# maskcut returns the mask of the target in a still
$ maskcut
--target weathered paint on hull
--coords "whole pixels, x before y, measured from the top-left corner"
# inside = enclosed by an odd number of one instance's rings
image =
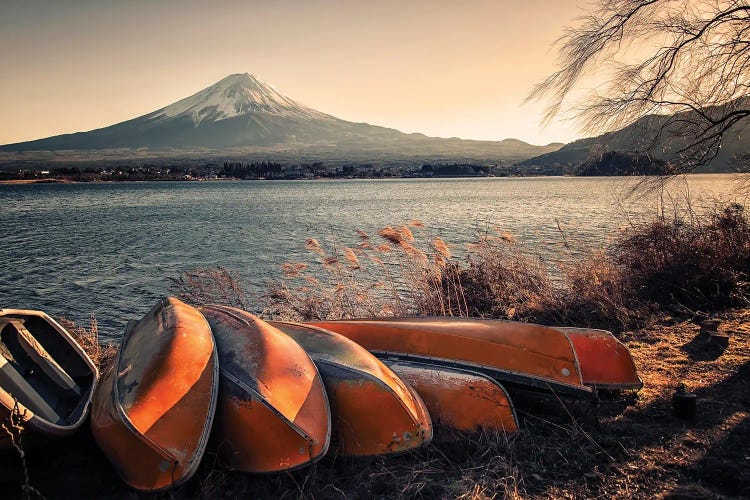
[[[291,338],[250,313],[229,307],[212,305],[200,307],[210,324],[217,342],[221,367],[221,386],[218,409],[214,432],[214,440],[222,457],[232,468],[246,472],[263,473],[291,470],[310,464],[324,455],[330,445],[331,419],[327,395],[319,372],[306,352]]]
[[[596,389],[617,390],[640,389],[643,385],[642,381],[638,375],[636,367],[628,349],[608,331],[591,329],[571,328],[557,328],[569,338],[573,346],[579,361],[583,383]]]
[[[315,362],[323,376],[330,403],[334,426],[334,433],[338,454],[349,456],[371,456],[401,452],[418,447],[431,440],[433,432],[431,418],[421,398],[380,361],[359,345],[336,333],[299,324],[275,322],[269,323],[291,336],[304,348]]]
[[[218,388],[218,362],[215,346],[208,323],[197,310],[174,298],[162,300],[137,323],[131,321],[123,338],[116,360],[104,376],[95,394],[92,412],[92,431],[99,446],[115,466],[122,479],[133,488],[151,491],[165,489],[182,483],[193,475],[205,450],[215,410]]]
[[[386,365],[415,390],[423,400],[436,427],[461,432],[514,432],[518,430],[518,422],[509,396],[502,386],[492,379],[481,374],[464,370],[399,361],[386,361]]]
[[[475,319],[453,318],[389,318],[380,320],[349,320],[308,322],[308,324],[337,332],[349,338],[381,357],[394,357],[417,362],[464,368],[480,372],[500,381],[541,390],[586,397],[592,395],[592,390],[583,384],[576,356],[570,341],[560,331],[538,325]]]
[[[28,399],[0,384],[0,422],[5,421],[15,409],[25,431],[38,443],[42,443],[46,438],[67,436],[77,431],[88,416],[89,409],[98,377],[98,370],[86,353],[63,327],[43,312],[30,310],[0,309],[0,339],[3,344],[0,353],[6,370],[15,372],[13,376],[21,378],[20,383],[33,394]],[[22,341],[26,345],[22,347],[18,340],[9,338],[19,335],[19,328],[30,338]],[[0,439],[0,449],[10,448],[10,439]],[[40,401],[41,411],[34,411],[34,399]],[[12,351],[16,351],[15,355],[24,359],[13,359]],[[17,400],[27,400],[28,407]],[[40,377],[42,382],[28,380]],[[52,408],[52,413],[43,411],[47,408]],[[36,373],[26,376],[20,372]],[[21,323],[17,328],[14,322]],[[15,344],[10,346],[6,342]]]

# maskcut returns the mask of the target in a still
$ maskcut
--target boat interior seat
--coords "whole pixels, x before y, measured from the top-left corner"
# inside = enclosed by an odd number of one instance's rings
[[[5,357],[4,355],[0,354],[0,385],[21,404],[39,416],[52,423],[60,423],[63,419],[31,385],[27,381]]]
[[[32,333],[25,327],[23,319],[12,318],[8,321],[16,331],[18,343],[23,350],[36,365],[46,374],[49,379],[61,389],[75,393],[76,396],[81,396],[82,392],[80,387],[76,384],[72,377],[64,370],[34,337]]]

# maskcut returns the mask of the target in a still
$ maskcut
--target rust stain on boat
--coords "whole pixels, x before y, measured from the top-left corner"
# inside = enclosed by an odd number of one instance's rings
[[[221,388],[214,436],[221,455],[231,467],[242,471],[259,473],[289,470],[306,465],[322,457],[330,445],[331,419],[327,396],[320,374],[308,355],[293,339],[252,314],[231,307],[210,305],[199,308],[210,323],[217,342],[221,367]]]
[[[643,385],[629,350],[617,339],[610,332],[603,330],[575,328],[556,328],[567,336],[573,345],[580,366],[583,383],[598,389],[620,390],[627,389],[640,389]]]
[[[488,370],[494,378],[583,395],[591,393],[591,389],[583,385],[579,368],[573,348],[567,337],[559,331],[538,325],[477,319],[451,318],[390,318],[379,320],[357,320],[317,321],[308,324],[337,332],[349,338],[369,350],[384,356],[391,355],[454,363],[470,366],[472,370]]]
[[[174,298],[166,298],[159,302],[139,321],[130,323],[123,337],[116,360],[104,376],[94,396],[91,425],[95,439],[125,482],[137,489],[154,491],[178,485],[191,477],[197,468],[206,446],[215,410],[218,387],[218,363],[215,346],[208,323],[197,310]]]
[[[317,365],[323,377],[331,406],[338,454],[353,456],[371,456],[404,451],[420,446],[432,439],[432,424],[430,416],[421,398],[384,364],[362,347],[342,336],[322,329],[294,323],[268,322],[296,340],[308,353]]]
[[[518,422],[509,396],[502,386],[487,376],[462,370],[399,361],[385,363],[421,396],[436,426],[455,431],[466,432],[484,431],[491,432],[514,432],[518,430]]]

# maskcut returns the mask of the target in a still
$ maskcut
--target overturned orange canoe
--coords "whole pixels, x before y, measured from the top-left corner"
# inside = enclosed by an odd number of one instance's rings
[[[510,398],[504,388],[494,380],[482,374],[465,370],[403,361],[385,361],[386,365],[415,390],[423,400],[436,427],[461,432],[514,432],[518,430],[518,421]]]
[[[159,490],[178,485],[191,477],[197,468],[206,447],[214,415],[218,391],[218,363],[215,345],[208,323],[196,309],[174,298],[166,298],[157,303],[140,321],[129,323],[121,342],[116,360],[104,376],[94,396],[91,424],[96,441],[127,484],[139,490]]]
[[[231,307],[210,305],[199,308],[210,324],[217,343],[221,368],[221,385],[214,437],[221,455],[230,467],[246,472],[261,473],[291,470],[309,464],[322,457],[329,447],[331,430],[330,410],[324,385],[316,366],[307,354],[293,339],[252,314]]]
[[[430,416],[422,400],[387,367],[365,349],[341,335],[318,328],[292,323],[268,322],[292,337],[305,349],[315,362],[323,377],[329,397],[334,421],[334,431],[339,454],[354,456],[371,456],[403,451],[418,447],[430,441],[433,433]]]
[[[615,390],[639,389],[644,385],[637,373],[636,366],[628,349],[608,331],[602,330],[565,327],[557,329],[565,334],[572,343],[579,362],[583,383],[596,389]]]
[[[380,357],[387,356],[405,360],[469,369],[490,376],[498,381],[525,389],[539,390],[584,397],[593,395],[592,389],[583,384],[575,352],[569,339],[560,331],[538,325],[477,319],[451,318],[390,318],[375,320],[345,320],[312,322],[308,324],[337,332],[351,339]]]
[[[24,428],[38,436],[66,436],[76,431],[87,417],[98,375],[96,367],[84,351],[64,328],[43,312],[30,310],[0,309],[0,422],[5,420],[14,412]],[[0,448],[10,444],[10,439],[0,439]]]

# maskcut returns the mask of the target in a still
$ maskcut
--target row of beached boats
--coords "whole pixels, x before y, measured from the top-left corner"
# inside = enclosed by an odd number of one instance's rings
[[[452,431],[514,432],[519,426],[512,399],[516,394],[545,394],[590,399],[600,390],[638,390],[642,385],[628,350],[608,332],[465,318],[396,318],[295,323],[265,321],[245,311],[221,305],[192,307],[173,297],[159,301],[141,320],[128,323],[114,361],[99,379],[97,368],[66,330],[43,312],[0,309],[0,413],[0,418],[19,417],[28,431],[50,436],[74,433],[91,412],[91,428],[96,441],[127,484],[139,490],[158,490],[173,487],[192,477],[206,449],[212,449],[228,467],[251,473],[271,473],[295,469],[313,463],[331,451],[344,456],[372,456],[407,451],[431,441],[434,425]]]

